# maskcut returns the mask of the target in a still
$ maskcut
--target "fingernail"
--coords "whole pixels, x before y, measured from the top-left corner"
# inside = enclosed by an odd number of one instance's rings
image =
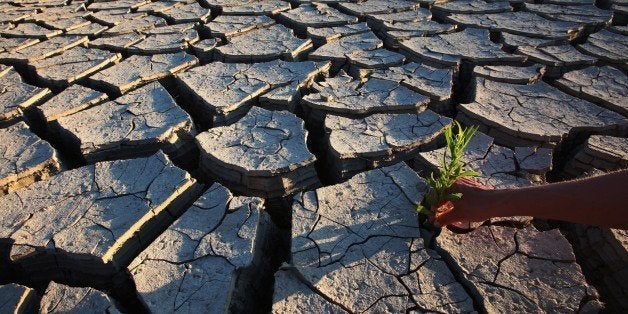
[[[440,228],[441,227],[440,223],[438,221],[434,221],[433,225],[435,226],[433,227]]]

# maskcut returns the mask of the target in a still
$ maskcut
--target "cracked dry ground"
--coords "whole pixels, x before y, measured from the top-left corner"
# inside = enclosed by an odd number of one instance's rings
[[[628,2],[619,0],[463,1],[413,0],[268,0],[7,0],[0,3],[0,313],[23,312],[353,313],[448,312],[628,312],[628,232],[619,230],[519,217],[492,219],[475,225],[473,231],[461,235],[445,228],[437,235],[421,225],[415,209],[429,190],[424,178],[436,169],[444,149],[443,129],[455,121],[480,128],[463,155],[463,163],[482,174],[477,181],[495,188],[540,185],[628,168]]]

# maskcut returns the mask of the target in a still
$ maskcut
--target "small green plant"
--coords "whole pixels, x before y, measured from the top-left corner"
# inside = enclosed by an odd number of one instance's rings
[[[464,169],[464,165],[461,159],[465,149],[479,128],[475,126],[464,128],[455,120],[453,125],[448,125],[444,130],[444,134],[446,142],[446,149],[443,155],[439,169],[439,173],[436,179],[433,171],[427,180],[432,190],[425,196],[424,205],[418,205],[417,210],[419,213],[429,216],[435,216],[443,207],[453,209],[453,204],[450,202],[462,199],[462,193],[449,193],[448,190],[459,178],[468,177],[474,177],[480,175],[476,171]]]

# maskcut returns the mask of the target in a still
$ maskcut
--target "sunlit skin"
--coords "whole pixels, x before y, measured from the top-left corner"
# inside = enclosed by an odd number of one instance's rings
[[[463,193],[463,199],[454,202],[453,210],[448,210],[438,213],[435,218],[438,226],[453,225],[465,225],[469,222],[479,222],[494,217],[525,216],[532,216],[536,218],[558,220],[604,227],[623,229],[628,229],[628,169],[599,176],[582,179],[522,188],[500,189],[491,189],[468,178],[459,179],[451,188],[452,192],[458,192]]]

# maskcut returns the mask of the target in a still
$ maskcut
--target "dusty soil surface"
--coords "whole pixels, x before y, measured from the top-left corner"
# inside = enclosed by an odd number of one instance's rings
[[[538,185],[628,168],[628,3],[617,0],[514,1],[354,0],[217,0],[9,0],[0,2],[0,312],[308,313],[492,312],[628,312],[628,235],[625,231],[517,217],[491,219],[462,234],[446,229],[436,232],[422,227],[415,209],[429,190],[424,178],[437,169],[444,149],[443,129],[454,121],[480,127],[462,159],[468,167],[480,172],[479,182],[494,188]]]

